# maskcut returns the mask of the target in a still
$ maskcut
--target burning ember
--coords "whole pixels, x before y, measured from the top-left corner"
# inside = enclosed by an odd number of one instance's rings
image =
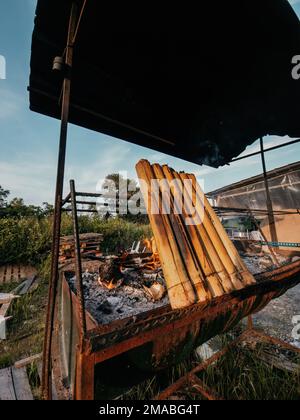
[[[134,244],[131,250],[125,252],[119,256],[110,256],[102,259],[97,273],[86,272],[83,276],[83,286],[87,310],[91,313],[95,320],[102,324],[110,323],[115,320],[137,315],[141,313],[167,305],[169,302],[165,283],[158,255],[150,240],[142,243]],[[68,279],[71,288],[75,291],[75,276]]]
[[[145,240],[142,244],[143,252],[139,253],[141,243],[135,244],[129,252],[125,252],[119,257],[113,257],[104,265],[100,266],[98,282],[101,287],[105,287],[110,290],[120,287],[123,283],[125,278],[138,276],[145,291],[152,299],[159,300],[162,298],[166,291],[163,278],[160,260],[154,244],[154,240]],[[156,252],[152,252],[154,248]]]

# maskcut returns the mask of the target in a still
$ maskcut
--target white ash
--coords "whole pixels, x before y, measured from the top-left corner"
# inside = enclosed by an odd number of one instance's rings
[[[264,264],[262,264],[262,258],[257,256],[245,256],[242,258],[248,269],[252,274],[258,274],[263,272],[266,271],[266,268]],[[271,261],[268,261],[268,263],[270,267],[271,268],[273,264],[272,263]]]
[[[156,301],[144,290],[143,285],[147,287],[155,280],[166,286],[160,269],[157,272],[141,273],[134,269],[122,269],[123,282],[119,287],[110,290],[105,287],[100,285],[98,281],[99,274],[87,272],[83,274],[83,285],[86,308],[99,324],[108,324],[119,319],[136,316],[145,312],[150,311],[168,305],[169,303],[167,292],[164,295],[162,299]],[[275,268],[270,256],[264,255],[241,256],[250,272],[255,275]],[[75,285],[76,277],[66,276],[71,289],[76,293]],[[280,264],[289,263],[290,259],[280,257]]]
[[[262,255],[243,255],[242,258],[248,269],[253,275],[258,274],[278,268],[273,262],[270,256],[271,255],[264,254]],[[276,256],[279,266],[289,263],[291,260],[290,258],[284,257],[278,254]]]
[[[114,289],[110,290],[105,287],[100,285],[98,281],[98,273],[83,273],[83,286],[86,309],[99,324],[108,324],[117,320],[129,317],[133,317],[145,312],[168,305],[169,301],[167,292],[161,300],[155,301],[148,296],[143,287],[145,281],[138,278],[138,275],[125,275],[122,285]],[[67,280],[72,290],[76,293],[75,287],[76,277],[69,277]]]

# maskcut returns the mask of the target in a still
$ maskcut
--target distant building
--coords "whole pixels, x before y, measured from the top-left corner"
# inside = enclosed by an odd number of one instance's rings
[[[266,199],[264,181],[263,175],[258,175],[232,184],[208,193],[207,196],[212,199],[213,205],[218,207],[245,208],[266,210]],[[292,164],[272,170],[267,173],[271,197],[274,210],[291,209],[300,209],[300,161]]]
[[[276,229],[278,237],[278,243],[272,244],[279,249],[284,250],[300,251],[300,161],[292,164],[272,170],[267,173],[273,209],[275,213]],[[224,225],[227,230],[231,227],[236,229],[234,234],[239,231],[245,231],[248,224],[240,215],[238,209],[250,209],[254,211],[255,216],[258,220],[263,233],[268,241],[271,241],[269,229],[268,217],[264,214],[259,214],[258,210],[267,211],[266,200],[266,195],[263,175],[258,175],[232,184],[211,192],[207,194],[215,207],[224,208],[237,209],[236,215],[233,212],[231,216],[226,216],[223,221]]]

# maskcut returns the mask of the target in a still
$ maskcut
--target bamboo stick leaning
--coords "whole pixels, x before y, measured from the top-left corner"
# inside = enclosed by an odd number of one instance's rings
[[[141,185],[141,190],[147,209],[167,285],[171,305],[173,309],[185,307],[197,302],[208,302],[212,299],[242,288],[255,283],[255,279],[247,269],[221,223],[201,189],[193,175],[177,172],[165,165],[161,166],[157,164],[152,165],[146,160],[142,160],[135,166]]]

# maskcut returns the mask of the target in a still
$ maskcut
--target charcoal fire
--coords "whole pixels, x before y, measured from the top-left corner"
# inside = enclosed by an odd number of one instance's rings
[[[83,287],[86,307],[96,321],[102,324],[106,324],[116,320],[133,316],[167,305],[169,302],[165,282],[157,253],[151,251],[150,240],[147,246],[143,243],[118,256],[111,256],[103,258],[99,265],[98,272],[86,272],[83,276]],[[71,276],[68,279],[71,288],[75,291],[75,278]],[[144,252],[138,252],[141,248]]]
[[[89,268],[83,275],[83,286],[86,308],[95,320],[100,324],[107,324],[121,319],[138,316],[140,314],[165,306],[169,304],[169,299],[166,285],[160,261],[155,244],[154,239],[134,243],[130,249],[116,256],[112,255],[106,257],[102,257],[100,261],[94,261],[93,269]],[[272,261],[266,257],[263,259],[261,254],[259,258],[254,255],[243,255],[244,262],[252,273],[259,273],[266,270],[258,262],[264,262],[271,270],[272,266]],[[73,271],[67,278],[72,289],[75,293],[75,279]]]

